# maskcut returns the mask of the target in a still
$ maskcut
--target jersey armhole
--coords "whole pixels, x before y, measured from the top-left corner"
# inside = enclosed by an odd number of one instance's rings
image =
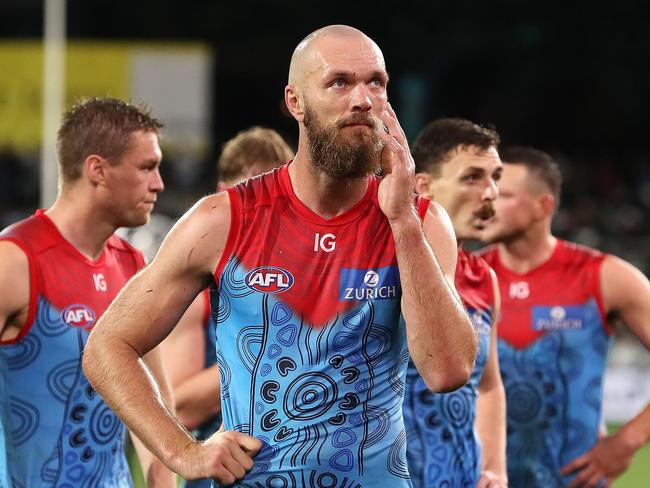
[[[214,271],[214,277],[215,285],[217,289],[221,274],[226,264],[230,258],[234,250],[238,238],[240,223],[240,204],[239,197],[237,193],[237,189],[233,187],[227,190],[230,203],[230,211],[231,217],[227,240],[221,257]]]
[[[37,273],[38,271],[36,261],[31,252],[24,243],[17,239],[10,237],[1,239],[6,241],[11,242],[22,250],[25,254],[28,260],[29,280],[29,296],[28,313],[18,335],[12,339],[4,340],[0,340],[0,345],[11,345],[16,343],[28,334],[34,322],[36,314],[38,302],[38,285],[39,281]]]
[[[609,336],[613,335],[615,331],[614,327],[606,320],[606,313],[602,296],[600,275],[601,277],[601,268],[603,263],[607,256],[605,254],[596,264],[593,268],[595,270],[592,274],[592,289],[601,318],[601,322],[605,333]]]
[[[418,196],[417,207],[417,211],[421,221],[423,222],[426,216],[430,201],[430,199],[426,197],[420,196]]]

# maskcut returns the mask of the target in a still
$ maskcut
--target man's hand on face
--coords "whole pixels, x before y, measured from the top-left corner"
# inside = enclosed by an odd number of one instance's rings
[[[386,108],[382,114],[381,119],[388,130],[379,132],[385,145],[381,155],[381,166],[384,177],[379,188],[379,203],[381,209],[391,223],[404,218],[412,217],[415,213],[413,204],[414,198],[415,164],[410,152],[407,139],[391,106],[387,103]]]

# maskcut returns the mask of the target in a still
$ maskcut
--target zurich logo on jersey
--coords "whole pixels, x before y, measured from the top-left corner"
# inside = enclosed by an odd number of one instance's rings
[[[94,324],[96,316],[93,310],[89,306],[82,304],[73,304],[66,307],[61,314],[62,320],[71,327],[89,328]]]
[[[554,306],[537,306],[533,307],[532,312],[533,329],[538,331],[553,330],[579,329],[583,327],[583,323],[591,318],[594,313],[587,307],[580,305],[575,305],[561,306],[558,305]]]
[[[256,291],[273,294],[285,292],[293,286],[294,278],[290,272],[282,268],[271,266],[262,266],[252,270],[245,276],[244,281],[247,287]]]
[[[344,301],[356,301],[398,298],[401,291],[398,268],[396,266],[389,266],[384,268],[368,269],[342,268],[340,272],[339,295],[339,300]]]

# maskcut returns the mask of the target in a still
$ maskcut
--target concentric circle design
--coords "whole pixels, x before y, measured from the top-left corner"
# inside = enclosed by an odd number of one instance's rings
[[[280,326],[286,323],[292,318],[293,314],[291,310],[287,305],[282,302],[277,302],[273,307],[270,318],[271,318],[271,323],[276,326]]]
[[[445,416],[454,427],[460,428],[466,425],[470,420],[472,407],[468,398],[459,391],[443,395],[442,396],[442,408]]]
[[[388,458],[388,471],[398,477],[405,479],[409,479],[410,477],[405,459],[406,459],[406,434],[404,430],[402,430],[393,443],[389,451]]]
[[[79,359],[71,359],[63,362],[54,367],[47,376],[47,388],[51,395],[58,401],[65,404],[79,372]]]
[[[90,420],[90,433],[95,442],[101,445],[105,445],[113,441],[119,437],[119,432],[122,424],[118,418],[106,404],[100,403],[92,412]]]
[[[17,344],[9,346],[5,346],[5,351],[8,357],[7,363],[9,371],[18,370],[24,368],[33,362],[38,356],[41,350],[41,343],[38,337],[28,334]]]
[[[30,403],[16,397],[10,397],[10,402],[11,424],[12,428],[11,433],[15,445],[19,446],[25,443],[35,432],[39,424],[40,417],[38,409]]]
[[[357,309],[348,314],[344,317],[342,322],[345,327],[351,330],[356,331],[362,329],[366,324],[367,320],[366,316],[366,312],[362,309]]]
[[[328,376],[320,372],[311,372],[299,376],[290,383],[285,394],[283,404],[285,414],[290,418],[296,420],[309,420],[314,419],[322,415],[330,409],[335,403],[338,393],[338,388],[334,380]]]
[[[230,316],[232,308],[230,298],[226,293],[222,293],[219,297],[218,306],[216,312],[216,322],[217,324],[225,322]]]
[[[333,350],[337,352],[341,352],[350,349],[354,348],[359,342],[359,338],[357,335],[346,332],[341,331],[336,334],[333,339]]]
[[[532,421],[537,418],[542,407],[542,397],[536,389],[528,383],[520,382],[510,384],[506,389],[507,395],[507,402],[508,406],[507,413],[509,419],[518,423],[527,423]]]
[[[333,446],[337,448],[341,448],[350,446],[357,442],[357,437],[354,430],[345,427],[341,427],[334,432],[331,442]]]
[[[53,337],[61,335],[71,329],[66,323],[62,321],[60,312],[47,301],[43,298],[39,298],[38,316],[37,323],[40,330],[43,334],[49,337]]]

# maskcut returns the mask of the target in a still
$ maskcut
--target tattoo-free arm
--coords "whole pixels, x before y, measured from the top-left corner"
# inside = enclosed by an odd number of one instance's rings
[[[499,369],[497,342],[497,323],[500,311],[500,294],[497,279],[494,271],[490,269],[495,299],[492,314],[492,323],[488,361],[482,377],[478,386],[478,394],[476,410],[476,427],[482,447],[482,475],[477,488],[494,488],[507,486],[506,452],[506,405],[505,392]]]
[[[477,341],[473,327],[455,291],[454,279],[457,256],[456,240],[451,223],[445,211],[437,204],[432,202],[422,224],[414,213],[403,220],[391,222],[394,235],[402,289],[402,312],[405,320],[409,350],[415,365],[428,387],[433,391],[452,391],[465,384],[471,374],[476,353]]]
[[[212,280],[212,273],[224,249],[230,223],[229,201],[227,194],[219,194],[204,198],[178,222],[166,238],[153,262],[134,277],[121,292],[98,322],[90,336],[84,355],[84,371],[95,388],[144,444],[169,467],[186,479],[213,478],[224,484],[231,484],[253,466],[251,457],[258,451],[261,445],[257,439],[237,432],[220,432],[203,443],[197,443],[172,414],[164,403],[158,385],[141,358],[166,337],[195,297]]]

